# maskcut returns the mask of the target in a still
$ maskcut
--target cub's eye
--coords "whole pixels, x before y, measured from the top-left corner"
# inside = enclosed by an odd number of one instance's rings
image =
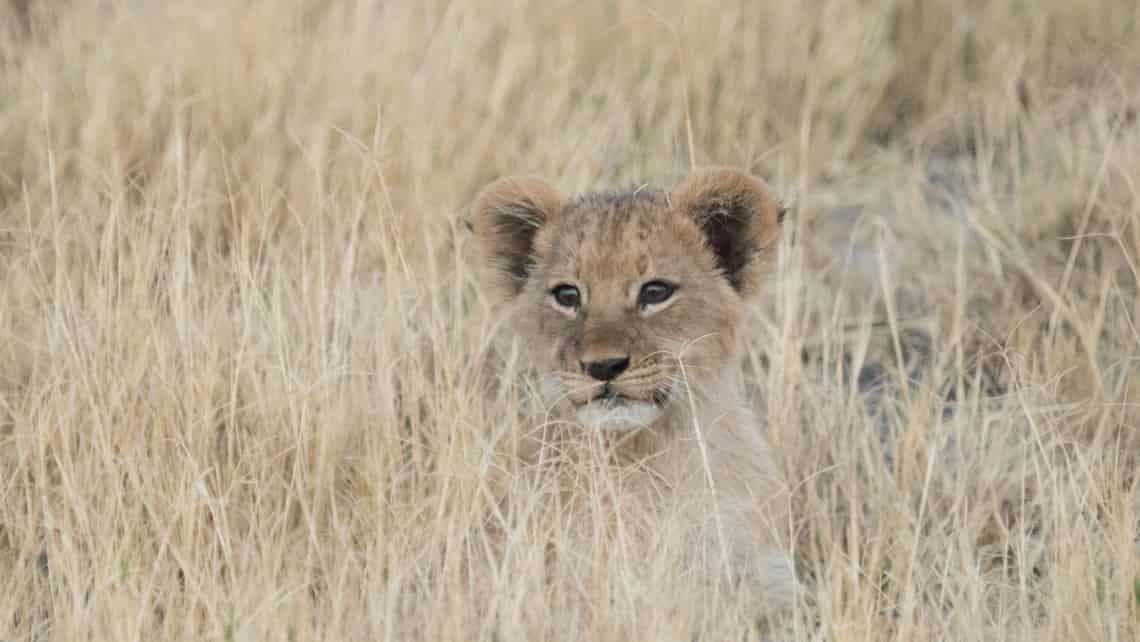
[[[676,289],[675,285],[659,280],[654,280],[643,285],[638,296],[638,304],[641,306],[653,305],[662,303],[669,299],[674,293]]]
[[[551,294],[559,306],[576,309],[580,306],[581,300],[579,288],[566,284],[561,284],[556,286],[551,290]]]

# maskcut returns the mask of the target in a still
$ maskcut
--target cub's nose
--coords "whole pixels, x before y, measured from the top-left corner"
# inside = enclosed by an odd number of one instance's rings
[[[629,367],[629,357],[620,357],[618,358],[611,358],[581,363],[582,367],[589,376],[600,381],[609,381],[617,377]]]

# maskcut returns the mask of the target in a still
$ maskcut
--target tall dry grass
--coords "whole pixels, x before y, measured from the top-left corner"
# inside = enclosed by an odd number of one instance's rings
[[[34,0],[0,5],[0,640],[512,640],[749,639],[753,618],[741,601],[673,574],[666,550],[630,550],[623,536],[568,523],[550,507],[545,482],[521,475],[510,447],[531,426],[526,387],[495,385],[479,356],[496,329],[492,307],[475,288],[458,219],[475,188],[504,173],[541,173],[568,189],[678,180],[694,162],[736,164],[769,178],[795,207],[771,289],[750,322],[745,368],[794,491],[796,556],[807,594],[785,626],[803,640],[1133,640],[1140,637],[1140,552],[1137,547],[1140,357],[1140,8],[1130,0],[778,2],[415,2]],[[573,563],[547,563],[548,544],[575,552]],[[524,508],[511,518],[495,512],[503,492]],[[592,478],[581,492],[604,494],[607,480]]]

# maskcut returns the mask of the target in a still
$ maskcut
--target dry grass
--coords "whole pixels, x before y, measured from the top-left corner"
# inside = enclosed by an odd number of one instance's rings
[[[704,2],[415,2],[35,0],[0,6],[0,640],[519,640],[746,639],[751,617],[736,599],[676,578],[661,551],[629,551],[619,534],[570,542],[571,527],[548,506],[545,483],[517,475],[510,444],[529,426],[525,388],[490,388],[478,355],[494,330],[492,310],[475,287],[456,222],[477,186],[503,173],[542,173],[569,190],[646,180],[669,185],[690,168],[689,117],[695,162],[741,165],[769,178],[795,205],[775,280],[750,329],[747,369],[795,490],[797,558],[809,592],[788,626],[803,640],[1133,640],[1140,637],[1140,552],[1137,548],[1140,358],[1140,7],[1130,0]],[[504,488],[527,509],[502,524],[504,548],[483,527]],[[580,564],[545,564],[547,542],[578,551]]]

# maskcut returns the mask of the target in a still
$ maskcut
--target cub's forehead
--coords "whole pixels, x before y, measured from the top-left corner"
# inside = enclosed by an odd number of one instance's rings
[[[643,186],[622,191],[602,191],[579,194],[569,199],[563,208],[567,214],[612,213],[659,212],[666,212],[670,207],[669,194],[662,189],[650,186]]]
[[[569,200],[539,242],[539,252],[545,259],[546,267],[559,272],[570,272],[578,278],[643,275],[652,272],[687,269],[703,246],[697,226],[673,211],[667,192],[656,188],[644,187],[623,192],[599,192],[580,195]]]

